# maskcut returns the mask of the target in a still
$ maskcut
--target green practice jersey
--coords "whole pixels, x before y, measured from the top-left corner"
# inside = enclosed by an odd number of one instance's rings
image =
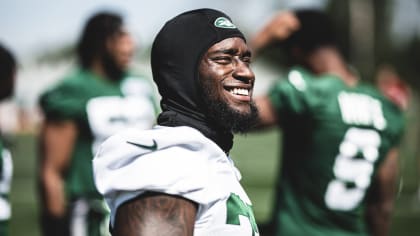
[[[54,121],[73,121],[77,125],[78,131],[78,136],[71,157],[71,161],[65,176],[66,188],[67,195],[70,200],[79,197],[99,197],[93,181],[92,165],[91,161],[99,146],[106,138],[117,132],[127,128],[133,128],[144,129],[149,128],[155,123],[155,104],[153,100],[153,91],[151,85],[147,80],[140,77],[127,76],[121,81],[110,81],[99,77],[88,71],[78,70],[73,73],[62,81],[55,87],[47,91],[41,96],[40,105],[47,120]]]
[[[9,196],[13,167],[12,162],[11,155],[9,151],[3,147],[1,140],[0,141],[0,236],[4,236],[8,235],[8,223],[11,216],[11,208],[9,200]]]
[[[287,81],[278,82],[270,91],[269,97],[277,113],[283,132],[282,174],[277,186],[277,199],[275,214],[278,235],[313,235],[317,236],[334,235],[344,236],[355,235],[368,235],[368,230],[364,219],[365,209],[365,197],[378,167],[384,159],[388,151],[398,143],[403,129],[403,117],[398,108],[379,93],[375,88],[361,83],[352,87],[348,86],[338,78],[333,76],[322,76],[316,77],[297,67],[289,72]]]

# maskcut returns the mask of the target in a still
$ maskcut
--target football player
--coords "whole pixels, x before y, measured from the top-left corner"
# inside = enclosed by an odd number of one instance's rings
[[[116,132],[127,128],[140,129],[150,128],[155,122],[155,111],[152,86],[144,77],[140,77],[128,71],[135,45],[131,36],[124,27],[123,20],[120,15],[110,12],[99,12],[91,17],[86,23],[77,46],[78,67],[52,88],[47,90],[40,98],[40,105],[45,117],[40,138],[41,142],[41,160],[40,170],[43,223],[43,235],[108,235],[108,211],[102,198],[95,188],[92,171],[92,158],[100,143],[108,137]]]
[[[9,235],[9,230],[8,226],[11,215],[11,207],[9,199],[9,195],[11,183],[13,168],[11,156],[10,151],[3,146],[3,143],[0,138],[0,236],[5,236]],[[10,51],[0,44],[0,101],[9,97],[13,94],[15,81],[17,64],[14,55]]]
[[[153,77],[162,97],[161,106],[163,111],[158,118],[158,125],[153,129],[141,132],[134,130],[114,135],[104,143],[94,160],[95,181],[99,191],[104,195],[111,210],[111,227],[114,235],[149,235],[154,236],[165,235],[259,235],[250,201],[239,181],[241,177],[229,155],[233,142],[232,132],[243,132],[250,128],[258,115],[252,101],[254,75],[250,67],[251,53],[242,34],[227,15],[219,11],[210,9],[199,9],[180,14],[166,23],[155,38],[152,49],[151,60]]]
[[[280,42],[286,50],[290,65],[286,80],[276,82],[271,88],[267,95],[255,99],[260,113],[261,127],[280,126],[283,132],[282,169],[276,188],[276,200],[273,218],[276,235],[385,235],[388,230],[396,186],[397,168],[397,146],[401,137],[404,123],[401,109],[381,94],[378,90],[362,81],[358,74],[348,66],[337,46],[331,22],[325,14],[314,10],[297,10],[293,12],[283,12],[278,15],[264,27],[254,40],[255,47],[260,48],[273,41]]]

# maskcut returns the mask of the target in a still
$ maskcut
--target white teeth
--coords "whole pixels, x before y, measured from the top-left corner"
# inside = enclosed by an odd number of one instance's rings
[[[229,91],[233,94],[247,96],[249,95],[249,91],[246,89],[237,88],[233,88],[233,89]]]
[[[242,95],[246,95],[247,97],[248,93],[248,90],[246,89],[240,89],[239,93]]]

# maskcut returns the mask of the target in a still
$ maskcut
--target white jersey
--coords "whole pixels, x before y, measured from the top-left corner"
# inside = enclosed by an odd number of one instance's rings
[[[188,127],[168,127],[158,126],[151,130],[139,131],[132,130],[123,132],[113,136],[103,143],[93,162],[95,182],[100,193],[104,195],[106,201],[111,210],[111,224],[113,225],[116,211],[119,205],[147,191],[160,192],[173,195],[178,195],[197,203],[199,207],[197,213],[195,224],[194,235],[198,236],[205,235],[259,235],[250,200],[239,182],[241,177],[233,162],[215,143],[204,136],[198,130]]]

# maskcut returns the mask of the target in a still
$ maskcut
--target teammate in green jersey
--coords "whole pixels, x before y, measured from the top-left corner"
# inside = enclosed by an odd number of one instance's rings
[[[277,82],[266,96],[257,98],[256,102],[260,112],[261,126],[279,125],[283,131],[282,170],[276,188],[276,201],[273,219],[276,235],[340,235],[386,235],[393,205],[397,173],[397,148],[403,129],[403,118],[401,110],[373,87],[361,82],[356,74],[350,69],[336,46],[331,23],[325,14],[310,10],[298,10],[300,11],[282,13],[269,23],[254,40],[254,47],[258,49],[273,41],[280,41],[285,46],[291,67],[287,75],[287,80]]]
[[[9,194],[11,182],[13,168],[11,156],[10,152],[4,147],[2,142],[0,138],[0,236],[5,236],[9,234],[8,230],[8,226],[9,220],[11,216],[11,208],[9,200]],[[0,44],[0,101],[11,96],[13,92],[15,78],[16,72],[16,61],[12,53],[7,49]]]
[[[40,99],[40,105],[45,117],[40,138],[41,156],[40,174],[42,209],[42,226],[44,235],[108,235],[108,210],[105,206],[102,198],[97,191],[93,182],[92,165],[91,161],[100,143],[116,132],[126,128],[139,129],[149,128],[154,124],[156,113],[153,100],[153,91],[150,83],[142,77],[135,76],[127,72],[134,50],[134,43],[132,37],[124,28],[121,16],[108,12],[100,12],[91,17],[84,28],[77,49],[79,68],[67,76],[57,85],[45,92]]]

